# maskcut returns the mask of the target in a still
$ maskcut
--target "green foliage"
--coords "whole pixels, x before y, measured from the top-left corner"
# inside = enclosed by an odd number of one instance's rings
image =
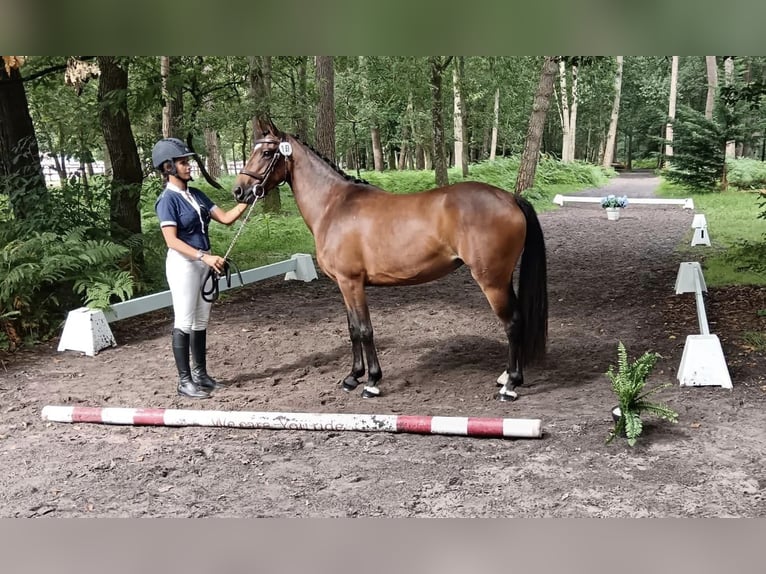
[[[660,355],[653,352],[646,352],[632,362],[628,361],[627,352],[623,343],[619,341],[618,348],[618,364],[617,371],[611,364],[606,374],[611,382],[612,388],[618,399],[621,415],[607,439],[607,443],[611,442],[615,437],[624,434],[630,446],[634,446],[643,429],[642,414],[647,413],[672,422],[677,422],[678,414],[665,405],[649,401],[649,396],[671,385],[669,383],[645,390],[647,379]]]
[[[686,106],[680,106],[674,126],[673,156],[665,176],[670,180],[687,188],[704,191],[718,190],[723,176],[725,144],[726,138],[723,128],[715,121],[706,119],[704,114]]]
[[[749,331],[744,333],[743,334],[743,339],[746,344],[753,348],[753,350],[760,352],[766,352],[766,332],[761,332]]]
[[[615,174],[614,170],[582,162],[563,163],[548,156],[543,156],[538,165],[535,179],[537,192],[545,192],[550,186],[567,185],[579,188],[605,185],[611,175]],[[459,169],[449,169],[449,182],[454,183],[465,180],[484,182],[508,190],[513,190],[518,172],[520,157],[514,156],[498,158],[492,162],[486,161],[470,165],[468,177],[463,178]],[[374,185],[395,193],[411,193],[435,187],[435,178],[433,170],[409,171],[386,171],[382,172],[366,171],[362,172],[362,177]]]
[[[87,307],[95,309],[107,309],[115,297],[122,301],[129,299],[133,293],[133,282],[132,277],[127,271],[105,270],[90,273],[85,277],[74,282],[74,291],[84,296],[84,303]]]
[[[84,229],[76,228],[64,233],[30,231],[17,221],[8,221],[0,229],[0,314],[0,346],[13,348],[25,339],[37,340],[47,337],[61,323],[63,310],[70,310],[80,304],[73,294],[82,294],[86,303],[92,306],[105,307],[113,297],[123,300],[132,296],[132,284],[130,276],[116,267],[116,261],[126,253],[127,249],[105,240],[88,239]]]
[[[727,179],[730,186],[740,190],[766,189],[766,162],[761,161],[749,158],[741,158],[736,160],[732,159],[727,160]]]
[[[692,197],[696,211],[705,214],[712,246],[704,254],[685,245],[680,249],[693,252],[695,257],[704,256],[702,261],[706,284],[710,286],[741,285],[766,285],[766,238],[763,221],[758,212],[762,196],[755,192],[729,191],[712,194],[689,191],[666,181],[661,184],[657,194],[663,197]],[[689,230],[689,241],[693,231]]]

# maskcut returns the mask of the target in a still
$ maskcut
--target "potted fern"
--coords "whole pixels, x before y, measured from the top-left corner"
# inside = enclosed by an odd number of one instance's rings
[[[626,436],[629,446],[634,446],[643,429],[642,414],[647,413],[654,415],[662,419],[675,423],[678,417],[676,412],[663,404],[651,402],[648,398],[655,393],[669,386],[670,383],[657,386],[646,391],[646,380],[660,355],[653,352],[646,352],[632,362],[628,361],[627,352],[623,343],[619,341],[618,348],[618,362],[617,371],[611,364],[606,374],[618,399],[619,403],[612,411],[614,426],[606,442],[610,443],[616,436]]]

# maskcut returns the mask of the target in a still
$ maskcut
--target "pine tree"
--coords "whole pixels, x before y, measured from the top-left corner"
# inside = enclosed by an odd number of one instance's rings
[[[686,106],[680,106],[674,126],[674,153],[670,167],[665,175],[670,180],[690,189],[711,191],[718,190],[723,178],[725,167],[725,148],[727,137],[724,126],[715,118],[707,119],[704,114]]]

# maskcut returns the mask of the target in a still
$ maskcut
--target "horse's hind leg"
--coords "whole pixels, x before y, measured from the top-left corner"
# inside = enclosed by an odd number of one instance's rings
[[[508,362],[505,370],[496,381],[502,386],[498,394],[498,398],[503,401],[516,399],[517,395],[514,389],[523,383],[523,376],[520,358],[520,347],[522,332],[521,318],[517,303],[517,299],[510,282],[504,285],[490,285],[475,277],[493,310],[503,323],[504,330],[508,339]]]
[[[362,281],[339,280],[338,283],[346,305],[350,338],[352,343],[353,362],[351,373],[343,380],[343,390],[350,391],[354,389],[360,384],[359,377],[363,376],[365,371],[364,359],[366,358],[368,374],[368,380],[362,395],[365,398],[377,397],[380,393],[378,384],[382,377],[382,371],[379,363],[375,346],[372,326]]]
[[[517,399],[517,394],[514,389],[518,386],[522,385],[524,381],[523,374],[523,362],[520,358],[522,338],[522,320],[517,298],[511,286],[508,291],[508,308],[512,309],[510,321],[504,322],[505,331],[509,342],[509,348],[508,365],[505,372],[499,377],[497,381],[502,387],[497,397],[502,401]]]

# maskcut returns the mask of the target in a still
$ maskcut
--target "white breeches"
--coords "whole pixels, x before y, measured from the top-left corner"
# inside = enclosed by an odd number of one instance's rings
[[[208,270],[209,266],[201,261],[192,261],[173,249],[169,249],[166,258],[166,276],[171,292],[174,315],[174,327],[188,333],[192,330],[206,330],[212,305],[201,298],[201,287]]]

